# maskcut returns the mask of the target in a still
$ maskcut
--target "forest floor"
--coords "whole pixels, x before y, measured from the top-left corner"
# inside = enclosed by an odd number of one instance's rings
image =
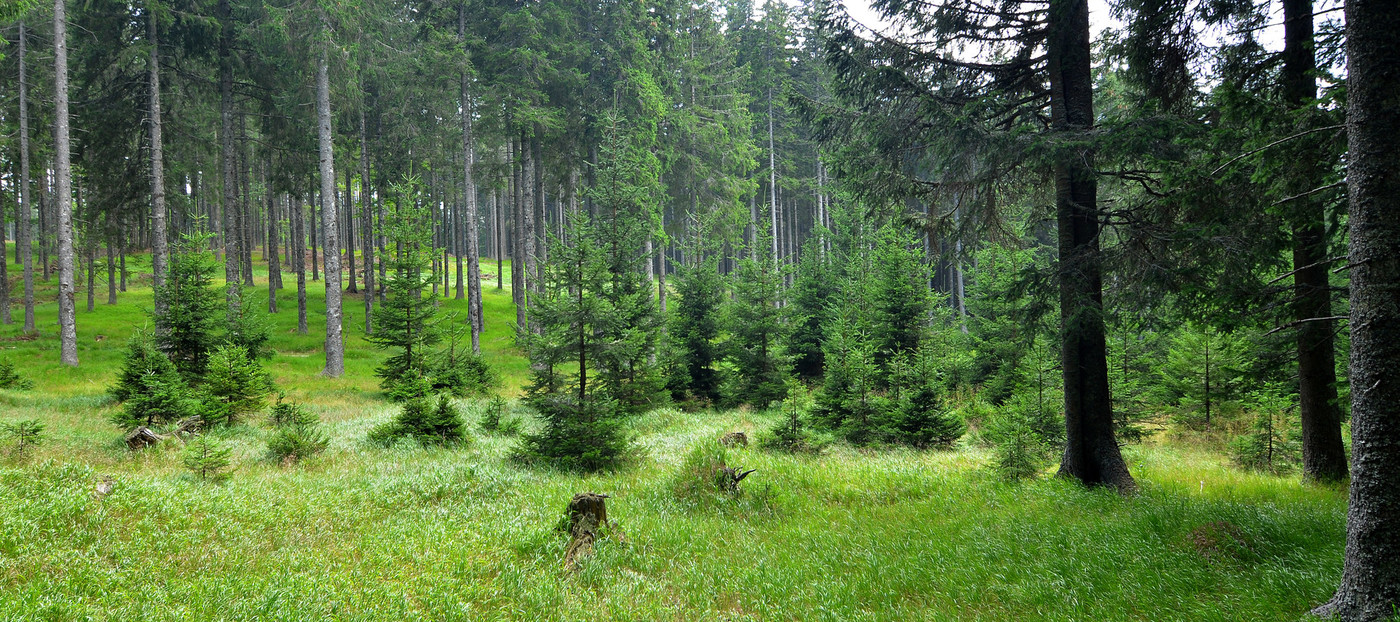
[[[16,306],[16,324],[0,327],[0,354],[38,385],[31,391],[0,391],[0,421],[35,418],[47,425],[45,445],[22,455],[0,453],[0,620],[50,620],[1294,620],[1331,595],[1341,571],[1346,491],[1302,485],[1296,477],[1240,472],[1217,450],[1160,439],[1124,449],[1142,493],[1126,498],[1048,477],[1022,484],[1003,483],[987,469],[988,452],[966,444],[952,451],[862,450],[836,445],[820,455],[782,455],[751,448],[730,450],[730,464],[757,469],[738,497],[680,495],[682,462],[692,446],[734,429],[762,435],[774,422],[770,413],[654,411],[631,422],[640,452],[632,465],[617,472],[585,476],[520,465],[509,458],[516,439],[474,431],[484,403],[462,402],[475,438],[460,449],[374,448],[364,441],[368,429],[394,415],[371,372],[383,355],[362,341],[360,298],[346,297],[347,375],[322,379],[322,284],[309,283],[309,334],[297,335],[294,280],[284,277],[269,368],[280,388],[321,415],[332,443],[324,455],[287,468],[265,458],[269,430],[256,421],[212,432],[234,448],[234,470],[222,483],[200,482],[181,467],[178,441],[130,454],[107,417],[116,407],[106,395],[132,329],[146,324],[151,290],[134,287],[110,307],[101,285],[95,312],[84,312],[85,293],[78,291],[79,369],[59,365],[53,282],[41,288],[38,340],[20,338],[22,307]],[[555,528],[571,495],[585,491],[606,492],[612,525],[576,571],[562,564],[568,537]],[[486,292],[485,354],[512,393],[524,379],[527,364],[510,346],[510,292],[495,292],[493,278]],[[93,491],[106,476],[114,482],[109,495]],[[444,300],[447,311],[465,309],[462,301]],[[266,304],[264,287],[249,299]]]

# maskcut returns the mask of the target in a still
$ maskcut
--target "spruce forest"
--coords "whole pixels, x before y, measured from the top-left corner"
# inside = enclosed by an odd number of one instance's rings
[[[0,620],[1400,620],[1400,11],[1387,0],[355,0],[0,0]]]

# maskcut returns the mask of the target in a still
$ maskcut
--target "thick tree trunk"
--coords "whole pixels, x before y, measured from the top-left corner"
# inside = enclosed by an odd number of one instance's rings
[[[282,287],[281,276],[281,268],[279,254],[279,216],[276,197],[271,188],[270,180],[267,180],[267,230],[266,251],[268,255],[268,313],[277,313],[277,291]]]
[[[1346,3],[1347,43],[1349,235],[1352,418],[1353,453],[1344,570],[1336,596],[1313,613],[1349,621],[1389,621],[1400,606],[1400,474],[1400,255],[1395,252],[1400,242],[1400,120],[1400,24],[1400,14],[1389,0],[1350,0]]]
[[[238,221],[238,238],[241,284],[248,287],[255,286],[252,269],[252,252],[255,241],[253,236],[255,216],[252,208],[250,183],[251,171],[251,163],[246,128],[246,116],[240,115],[238,119],[240,143],[238,154],[238,175],[240,191]]]
[[[163,148],[158,40],[157,33],[157,17],[150,6],[153,2],[148,0],[147,13],[148,22],[147,27],[150,49],[148,73],[149,77],[149,118],[151,170],[151,201],[153,286],[157,291],[164,286],[168,259],[168,243],[163,165]],[[164,298],[159,296],[155,300],[155,313],[164,314]]]
[[[354,167],[346,165],[345,176],[346,190],[344,208],[345,217],[343,221],[345,233],[345,255],[347,263],[347,284],[346,293],[358,293],[356,277],[356,267],[353,218],[354,213],[353,188],[353,175]]]
[[[330,119],[331,115],[329,99],[328,53],[323,47],[317,69],[317,102],[320,176],[322,201],[323,235],[323,246],[325,254],[326,333],[325,347],[326,365],[323,374],[329,377],[340,377],[344,372],[344,357],[341,320],[341,275],[339,249],[337,245],[336,218],[337,212]]]
[[[1110,485],[1125,493],[1137,489],[1115,440],[1108,377],[1104,320],[1103,316],[1099,211],[1097,207],[1097,183],[1090,153],[1082,152],[1063,159],[1055,167],[1057,222],[1059,230],[1059,277],[1061,313],[1061,338],[1067,441],[1060,469],[1061,476],[1072,477],[1088,485]],[[1088,0],[1052,0],[1049,6],[1049,37],[1047,42],[1052,99],[1052,127],[1055,132],[1082,133],[1092,128],[1094,119],[1088,12]]]
[[[524,258],[525,239],[529,237],[523,225],[525,207],[523,187],[524,172],[523,159],[521,155],[521,141],[516,141],[512,161],[520,160],[521,166],[513,166],[512,211],[513,224],[511,230],[512,252],[512,281],[513,289],[512,296],[516,307],[517,331],[524,331],[527,325],[526,304],[526,262]]]
[[[1341,410],[1337,402],[1333,321],[1318,319],[1332,317],[1327,246],[1324,204],[1313,196],[1303,196],[1291,202],[1293,229],[1292,250],[1294,271],[1295,319],[1300,321],[1294,337],[1298,354],[1300,413],[1303,448],[1303,470],[1306,478],[1324,481],[1340,481],[1347,477],[1348,471],[1341,429]],[[1313,9],[1313,0],[1285,0],[1283,4],[1285,40],[1282,82],[1285,102],[1291,109],[1299,110],[1311,105],[1316,96]],[[1308,157],[1291,158],[1287,188],[1290,195],[1299,195],[1321,185],[1321,172],[1316,159]]]
[[[524,160],[522,179],[523,202],[522,209],[522,229],[519,236],[523,246],[522,252],[525,265],[522,273],[525,280],[523,296],[526,309],[531,303],[531,299],[539,287],[537,262],[535,205],[536,201],[536,169],[538,164],[535,159],[535,150],[533,146],[533,138],[527,139],[522,136],[521,149]],[[528,314],[526,319],[528,324]]]
[[[72,216],[71,168],[69,134],[69,103],[68,90],[65,0],[54,0],[55,93],[55,151],[56,155],[55,180],[58,217],[59,293],[59,319],[62,364],[78,366],[75,307],[74,256]]]
[[[321,200],[318,193],[313,191],[308,207],[310,211],[309,216],[310,230],[308,234],[308,239],[310,243],[311,277],[312,282],[320,280],[320,276],[318,250],[318,228],[317,224],[318,210]],[[319,181],[312,185],[319,185]]]
[[[18,25],[19,103],[20,119],[20,160],[21,164],[20,195],[20,210],[22,214],[17,220],[17,242],[19,246],[23,265],[24,299],[24,333],[33,335],[36,331],[34,307],[35,298],[34,289],[32,206],[30,199],[31,184],[30,169],[29,119],[27,98],[26,45],[26,33],[25,24],[21,21]]]

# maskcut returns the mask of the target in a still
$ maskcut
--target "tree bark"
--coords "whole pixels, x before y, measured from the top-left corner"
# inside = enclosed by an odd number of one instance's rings
[[[369,156],[364,108],[366,103],[362,102],[359,117],[359,126],[361,153],[361,234],[364,271],[364,293],[363,297],[366,335],[372,334],[372,309],[375,290],[374,271],[375,264],[374,253],[374,241],[369,180]]]
[[[29,115],[27,98],[26,43],[27,36],[24,21],[18,23],[19,104],[20,118],[20,160],[21,164],[20,197],[21,216],[17,220],[17,243],[20,247],[23,266],[24,297],[24,333],[32,335],[36,332],[34,306],[35,299],[34,288],[32,206],[30,199],[31,182],[30,173]]]
[[[272,191],[271,180],[267,179],[265,184],[267,191],[267,230],[266,251],[268,255],[268,313],[277,313],[277,291],[282,287],[281,276],[281,268],[279,254],[279,215],[276,197]],[[265,165],[269,171],[271,166]]]
[[[471,347],[474,354],[480,354],[480,335],[484,325],[481,283],[478,220],[477,187],[474,175],[474,145],[471,102],[468,73],[464,70],[461,75],[461,93],[464,173],[465,225],[465,248],[459,248],[458,263],[458,296],[461,296],[461,253],[465,251],[467,262],[467,295],[469,314]],[[459,39],[464,39],[465,25],[465,4],[459,4]]]
[[[1108,377],[1102,297],[1102,263],[1096,179],[1090,151],[1065,156],[1054,167],[1058,227],[1062,365],[1067,439],[1059,473],[1088,485],[1110,485],[1127,494],[1137,489],[1115,440]],[[1049,6],[1049,36],[1047,42],[1052,108],[1052,131],[1077,134],[1089,131],[1094,122],[1088,0],[1052,0]]]
[[[1348,470],[1341,429],[1342,412],[1337,402],[1333,321],[1317,319],[1332,317],[1327,245],[1324,204],[1315,197],[1305,196],[1294,200],[1292,252],[1294,269],[1295,320],[1300,321],[1294,337],[1298,354],[1300,414],[1303,449],[1303,469],[1305,478],[1323,481],[1339,481],[1347,478]],[[1313,0],[1284,0],[1284,61],[1282,78],[1285,104],[1294,111],[1307,108],[1316,97],[1313,9]],[[1321,172],[1315,157],[1290,158],[1287,186],[1290,196],[1301,194],[1321,185]]]
[[[291,210],[292,219],[293,259],[296,274],[298,309],[298,334],[305,334],[309,332],[307,317],[307,299],[305,210],[309,208],[301,205],[298,199]]]
[[[164,286],[167,268],[168,254],[165,193],[163,171],[163,148],[158,40],[157,33],[157,17],[152,7],[154,0],[147,0],[148,36],[150,48],[149,63],[149,106],[151,174],[151,201],[153,288],[158,290]],[[155,300],[155,311],[158,315],[164,313],[164,297],[157,296]]]
[[[353,175],[354,167],[347,165],[345,171],[346,190],[344,208],[345,217],[343,221],[345,228],[345,255],[347,263],[347,284],[346,293],[358,293],[356,278],[356,268],[353,218],[354,212],[353,189]]]
[[[1348,149],[1350,305],[1353,456],[1344,568],[1338,591],[1331,601],[1313,612],[1317,615],[1351,621],[1390,620],[1400,606],[1400,472],[1400,255],[1395,252],[1400,240],[1400,120],[1395,111],[1400,109],[1400,12],[1387,0],[1348,0],[1345,9],[1347,32]]]
[[[69,136],[69,103],[68,90],[65,0],[54,0],[55,93],[55,141],[56,163],[55,168],[58,221],[59,287],[59,320],[62,363],[69,366],[78,366],[75,307],[74,256],[72,217],[71,166]]]
[[[326,365],[323,374],[328,377],[340,377],[344,372],[344,357],[341,320],[341,281],[340,258],[337,244],[336,219],[337,212],[330,119],[331,115],[329,97],[328,52],[323,46],[317,68],[317,100],[320,179],[321,183],[323,248],[325,253],[326,331],[325,349]]]
[[[238,298],[240,257],[236,238],[238,230],[236,215],[236,181],[234,177],[233,96],[232,40],[233,36],[232,13],[229,0],[219,0],[217,11],[220,27],[219,52],[220,129],[221,191],[222,237],[227,315],[230,319],[238,316]]]

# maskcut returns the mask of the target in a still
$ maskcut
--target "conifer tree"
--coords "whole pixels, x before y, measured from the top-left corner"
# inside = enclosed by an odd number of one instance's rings
[[[752,256],[741,260],[731,281],[732,297],[725,306],[725,325],[730,338],[725,342],[726,358],[731,367],[730,377],[726,380],[725,399],[730,404],[749,404],[763,409],[785,397],[788,361],[782,347],[788,332],[787,318],[783,308],[783,274],[770,253],[766,232],[756,246],[750,249]]]
[[[432,266],[433,252],[430,246],[427,214],[420,206],[403,199],[396,199],[391,203],[389,220],[384,224],[385,236],[394,251],[392,255],[380,258],[390,265],[385,282],[386,298],[374,311],[375,332],[365,339],[382,349],[397,350],[375,372],[381,379],[381,386],[397,400],[422,396],[431,365],[431,348],[440,341],[441,335],[434,322],[437,311],[436,300],[423,294],[437,278]],[[411,182],[408,186],[397,186],[391,196],[404,196],[415,183]]]
[[[675,304],[668,333],[676,366],[672,380],[673,396],[679,399],[691,398],[706,403],[715,403],[720,398],[720,377],[715,365],[719,359],[720,310],[724,299],[723,282],[714,259],[696,266],[680,268],[676,277]]]

